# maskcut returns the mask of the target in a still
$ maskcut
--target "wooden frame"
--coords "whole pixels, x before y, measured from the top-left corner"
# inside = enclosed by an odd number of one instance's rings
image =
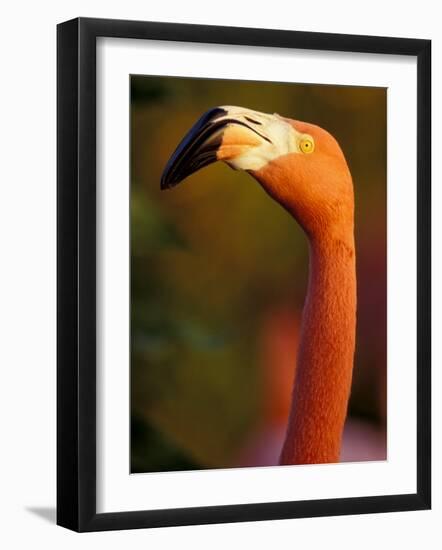
[[[424,40],[192,25],[79,18],[58,25],[58,128],[58,315],[57,484],[57,524],[78,531],[89,531],[322,516],[429,509],[431,500],[431,453],[430,292],[431,275],[430,238],[431,88],[431,42]],[[417,494],[235,505],[96,514],[96,235],[96,37],[110,37],[289,48],[416,56],[418,69],[417,165],[418,265],[417,306]]]

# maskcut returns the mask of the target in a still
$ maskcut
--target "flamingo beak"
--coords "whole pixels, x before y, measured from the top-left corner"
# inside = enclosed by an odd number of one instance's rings
[[[243,168],[235,166],[235,160],[243,155],[252,148],[272,143],[269,137],[265,135],[261,128],[262,122],[259,121],[259,116],[264,114],[244,109],[229,107],[216,107],[206,112],[194,125],[179,144],[167,163],[161,178],[161,189],[166,189],[174,187],[193,173],[206,166],[219,160],[224,161],[234,168]]]

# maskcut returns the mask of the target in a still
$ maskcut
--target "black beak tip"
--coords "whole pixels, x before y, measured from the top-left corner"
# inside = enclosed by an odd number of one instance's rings
[[[163,175],[161,177],[160,184],[160,188],[161,190],[165,190],[170,189],[171,186],[168,181],[167,176],[164,172]]]
[[[169,160],[163,172],[160,183],[161,190],[169,189],[174,187],[195,171],[215,161],[216,161],[216,142],[212,139],[211,149],[205,148],[206,139],[210,137],[210,133],[217,129],[220,124],[216,124],[218,119],[227,115],[227,111],[220,107],[215,107],[204,113],[179,144]]]
[[[183,178],[177,178],[177,175],[172,173],[171,171],[166,168],[163,173],[161,177],[160,184],[160,189],[163,190],[167,190],[172,188],[176,186],[181,182]]]

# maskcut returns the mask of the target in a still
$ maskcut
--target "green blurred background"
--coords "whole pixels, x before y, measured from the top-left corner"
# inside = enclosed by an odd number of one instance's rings
[[[371,88],[140,76],[131,76],[131,472],[142,472],[269,465],[276,464],[284,433],[295,366],[297,341],[308,272],[307,240],[294,220],[277,204],[271,200],[248,174],[233,171],[219,162],[195,174],[174,190],[160,192],[160,179],[163,168],[179,141],[204,111],[218,105],[236,105],[318,124],[336,136],[348,160],[355,186],[358,293],[357,345],[353,386],[341,460],[381,460],[386,458],[386,89]]]

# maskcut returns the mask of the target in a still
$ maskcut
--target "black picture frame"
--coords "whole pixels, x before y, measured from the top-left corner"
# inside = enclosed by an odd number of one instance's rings
[[[431,206],[431,40],[348,35],[150,22],[79,18],[57,25],[57,142],[58,215],[57,268],[58,289],[57,294],[57,416],[57,524],[79,532],[169,526],[402,511],[430,509],[431,503],[431,335],[430,331],[431,315]],[[96,513],[96,200],[96,37],[110,37],[220,44],[293,48],[342,52],[392,54],[417,58],[417,284],[417,493],[367,497],[217,506],[110,513]]]

